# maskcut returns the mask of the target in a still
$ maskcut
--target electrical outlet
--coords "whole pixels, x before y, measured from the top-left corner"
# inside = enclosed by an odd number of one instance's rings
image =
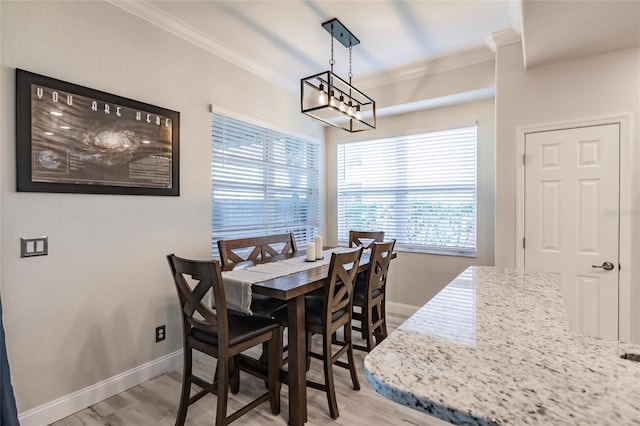
[[[165,325],[160,325],[162,326],[156,327],[155,335],[155,339],[156,343],[161,341],[165,340],[166,336],[166,330]]]

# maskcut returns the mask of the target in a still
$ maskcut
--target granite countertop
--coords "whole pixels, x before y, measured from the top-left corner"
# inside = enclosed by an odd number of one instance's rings
[[[640,362],[619,358],[624,353],[640,354],[640,346],[574,335],[570,332],[557,274],[528,272],[477,266],[468,268],[365,357],[365,375],[372,387],[388,398],[455,424],[502,425],[640,425]]]

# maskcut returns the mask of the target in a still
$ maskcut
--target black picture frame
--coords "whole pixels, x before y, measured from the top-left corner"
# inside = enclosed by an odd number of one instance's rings
[[[143,195],[179,196],[179,149],[180,113],[175,111],[22,70],[16,68],[16,144],[17,192],[40,192]]]

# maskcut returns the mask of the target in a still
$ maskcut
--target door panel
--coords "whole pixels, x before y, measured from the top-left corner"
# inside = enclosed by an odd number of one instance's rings
[[[600,283],[598,278],[591,277],[579,276],[577,289],[578,287],[580,302],[578,305],[579,309],[579,321],[582,326],[582,333],[589,335],[597,335],[599,331],[599,323],[598,318],[600,313],[599,310],[599,293]]]
[[[561,182],[557,181],[542,181],[541,186],[540,214],[541,222],[539,229],[541,236],[540,250],[556,252],[561,252],[560,224],[559,222],[560,216],[560,204]]]
[[[597,238],[599,226],[598,217],[598,212],[600,196],[600,182],[596,180],[579,180],[578,185],[578,246],[577,244],[578,253],[585,254],[598,252],[598,243]]]
[[[525,269],[560,273],[563,296],[571,328],[579,333],[610,339],[618,339],[618,266],[619,230],[619,125],[614,124],[526,134],[525,140],[526,165],[525,170]],[[608,261],[614,263],[613,271],[595,267]]]

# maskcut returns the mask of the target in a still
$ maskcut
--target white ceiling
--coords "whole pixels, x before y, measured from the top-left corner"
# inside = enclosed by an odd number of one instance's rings
[[[148,1],[108,1],[207,50],[295,92],[299,89],[300,78],[329,69],[331,36],[320,25],[327,20],[337,17],[362,43],[353,48],[354,84],[364,88],[386,83],[391,79],[431,71],[437,61],[449,60],[455,66],[489,59],[493,56],[487,45],[493,33],[523,33],[525,64],[529,67],[640,45],[640,0],[623,1],[507,0],[356,0],[344,1],[324,0]],[[336,74],[346,77],[348,70],[348,50],[335,41]]]
[[[608,0],[606,1],[526,1],[522,3],[523,23],[523,41],[527,68],[599,54],[615,50],[640,46],[640,1],[636,0],[618,1]]]

